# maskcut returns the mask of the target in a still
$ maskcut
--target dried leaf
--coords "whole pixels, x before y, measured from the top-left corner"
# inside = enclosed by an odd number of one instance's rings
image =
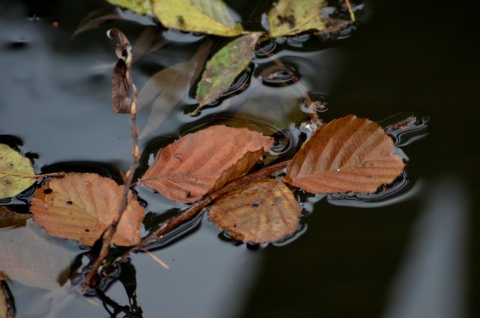
[[[355,192],[371,193],[376,191],[379,186],[390,183],[401,173],[404,166],[401,156],[393,155],[394,146],[392,140],[379,125],[367,119],[360,119],[353,115],[345,117],[331,122],[318,128],[312,137],[296,155],[287,170],[285,181],[312,193]]]
[[[70,256],[67,250],[50,236],[43,231],[39,225],[31,220],[29,220],[26,227],[20,227],[0,232],[0,267],[6,274],[9,278],[25,285],[40,288],[52,290],[65,282],[59,279],[59,274],[69,267],[70,263]]]
[[[112,106],[113,110],[117,113],[129,113],[130,111],[132,101],[131,94],[131,87],[126,76],[128,71],[127,65],[123,59],[119,59],[116,64],[113,72],[112,79]]]
[[[256,160],[260,159],[264,151],[273,146],[273,138],[264,136],[259,133],[250,131],[245,128],[232,128],[225,126],[213,126],[185,136],[165,148],[160,150],[154,161],[141,180],[141,184],[158,192],[170,199],[185,202],[193,202],[199,200],[213,188],[221,187],[225,183],[241,175],[250,169]],[[240,167],[235,167],[238,163]]]
[[[198,85],[197,90],[196,97],[199,103],[198,107],[194,113],[195,113],[204,106],[218,99],[220,95],[227,91],[238,75],[245,70],[251,61],[255,50],[255,46],[259,38],[262,33],[258,32],[253,32],[239,37],[220,49],[211,59],[207,64],[201,80]]]
[[[322,31],[325,27],[321,10],[326,4],[326,0],[280,0],[275,7],[272,8],[268,15],[269,33],[270,37],[276,37],[296,34],[310,30]]]
[[[141,109],[152,100],[155,99],[146,127],[142,131],[140,135],[141,139],[153,133],[167,117],[172,110],[185,95],[195,79],[197,78],[199,72],[203,67],[213,44],[211,40],[206,40],[199,48],[193,57],[187,62],[180,63],[162,70],[153,75],[145,84],[140,92],[138,104],[139,109]]]
[[[43,226],[49,234],[56,236],[78,240],[80,243],[91,246],[101,235],[106,228],[112,221],[118,212],[124,186],[117,185],[113,180],[90,173],[81,174],[77,173],[70,173],[61,179],[53,179],[37,191],[31,203],[31,208],[35,220]],[[123,246],[137,245],[140,241],[139,231],[144,214],[144,210],[129,191],[129,203],[118,227],[112,243]]]
[[[30,218],[32,216],[29,214],[23,214],[15,212],[11,210],[4,206],[0,206],[0,228],[17,227],[25,226],[26,222],[26,220]]]
[[[274,242],[294,233],[297,230],[299,218],[301,214],[301,208],[292,193],[284,183],[273,179],[264,179],[257,182],[248,184],[231,192],[217,200],[210,209],[209,215],[213,222],[220,228],[226,230],[234,239],[256,243],[270,242]]]
[[[4,144],[0,144],[0,199],[12,197],[20,193],[36,182],[35,174],[31,163],[29,159],[22,156],[16,151]]]
[[[242,33],[242,28],[233,18],[224,2],[220,0],[152,0],[154,14],[158,17],[163,25],[167,27],[189,32],[199,32],[224,36],[235,36]]]

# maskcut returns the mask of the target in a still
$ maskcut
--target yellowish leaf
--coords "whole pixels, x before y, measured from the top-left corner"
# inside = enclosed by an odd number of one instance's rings
[[[189,32],[199,32],[224,36],[237,36],[243,32],[242,26],[235,22],[230,12],[230,10],[224,2],[220,0],[152,0],[153,10],[154,14],[160,19],[161,23],[167,27]]]
[[[12,197],[20,193],[36,182],[35,174],[31,163],[29,159],[22,156],[16,151],[4,144],[0,144],[0,199],[5,198]]]

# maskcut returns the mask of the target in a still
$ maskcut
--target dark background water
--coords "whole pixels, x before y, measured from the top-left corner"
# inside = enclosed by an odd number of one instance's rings
[[[306,220],[306,232],[290,244],[253,250],[244,245],[235,246],[218,238],[218,231],[206,220],[191,234],[155,253],[172,267],[166,271],[144,254],[131,258],[136,270],[137,298],[145,317],[371,317],[478,317],[479,278],[478,191],[480,152],[478,113],[479,62],[478,15],[473,0],[456,3],[441,1],[366,1],[361,26],[347,39],[331,44],[308,44],[309,50],[284,45],[278,55],[294,65],[311,93],[327,95],[330,110],[321,115],[328,121],[351,113],[379,121],[398,113],[412,112],[430,119],[427,137],[402,147],[409,158],[407,170],[412,187],[405,195],[382,206],[351,207],[358,202],[320,200]],[[114,61],[113,43],[104,36],[108,27],[120,27],[132,39],[137,37],[149,20],[113,22],[71,38],[73,33],[88,12],[109,5],[101,1],[60,1],[38,2],[0,0],[0,134],[14,136],[22,140],[21,151],[36,154],[35,165],[37,170],[56,163],[78,168],[79,160],[88,165],[106,164],[108,169],[126,168],[130,160],[130,143],[127,117],[112,113],[110,106],[110,78]],[[58,302],[45,302],[53,293],[10,281],[20,317],[32,316],[45,317],[44,308],[62,317],[103,317],[107,314],[97,299],[72,296],[67,301],[56,292]],[[188,57],[194,44],[190,42],[141,59],[134,67],[134,78],[139,87],[157,70]],[[205,118],[190,118],[178,110],[155,132],[159,135],[176,134],[183,126]],[[116,282],[107,294],[121,304],[128,303],[123,287]],[[298,109],[298,102],[283,89],[264,88],[266,96],[281,94]],[[148,209],[159,214],[175,204],[150,200]],[[247,17],[251,3],[231,3]],[[229,101],[235,106],[244,103],[249,90]],[[268,117],[268,110],[245,112]],[[265,9],[259,4],[250,16],[256,16]],[[73,258],[79,250],[66,243]],[[201,115],[205,116],[221,111],[214,107]],[[140,113],[140,123],[146,122],[148,113]],[[189,35],[174,34],[182,40]],[[55,312],[50,307],[65,307]],[[193,103],[188,97],[183,104]],[[149,145],[146,139],[141,147]]]

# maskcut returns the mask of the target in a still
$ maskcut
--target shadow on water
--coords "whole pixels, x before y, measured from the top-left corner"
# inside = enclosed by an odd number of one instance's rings
[[[75,280],[59,279],[56,271],[48,284],[33,285],[12,276],[9,283],[19,317],[102,317],[126,305],[136,309],[137,317],[377,317],[393,318],[430,317],[476,317],[480,312],[475,297],[478,293],[478,218],[473,212],[480,207],[473,193],[478,191],[480,152],[478,148],[478,78],[480,49],[475,33],[478,28],[474,12],[467,4],[367,1],[357,29],[340,35],[341,41],[322,43],[307,36],[264,43],[251,66],[252,78],[240,78],[219,104],[211,105],[194,119],[186,115],[194,103],[192,96],[185,97],[175,111],[150,139],[141,141],[144,151],[140,170],[146,169],[156,150],[183,134],[214,122],[247,123],[243,118],[259,118],[247,124],[254,129],[276,132],[279,140],[288,140],[275,151],[288,156],[302,140],[301,132],[292,125],[305,116],[300,96],[291,91],[296,76],[325,107],[319,115],[327,121],[352,113],[378,121],[387,126],[414,113],[421,119],[407,132],[398,131],[390,134],[408,161],[406,172],[387,190],[373,195],[298,196],[305,214],[301,230],[292,240],[267,247],[236,244],[220,233],[204,214],[151,251],[171,267],[165,270],[144,253],[133,255],[101,297],[83,297],[74,292]],[[0,141],[16,147],[34,161],[36,171],[94,171],[120,181],[118,170],[129,166],[131,147],[128,118],[112,113],[110,103],[110,78],[115,59],[112,43],[104,36],[107,28],[118,27],[134,40],[145,25],[154,25],[148,18],[113,21],[71,38],[81,20],[91,12],[110,5],[102,1],[52,1],[48,6],[34,1],[6,1],[0,2]],[[138,60],[133,69],[134,80],[140,88],[156,70],[188,59],[199,37],[167,30],[165,39],[180,42]],[[88,250],[73,242],[49,237],[38,227],[29,225],[25,230],[28,234],[57,248],[63,254],[58,272],[74,272],[85,265]],[[160,198],[143,188],[138,195],[148,203],[144,234],[158,223],[186,206]],[[262,26],[261,12],[268,10],[268,4],[257,5],[252,12],[245,2],[231,5],[245,16],[246,25]],[[265,52],[275,52],[288,66],[278,71],[275,78],[266,78],[263,73],[273,67]],[[31,192],[2,204],[26,208]],[[147,112],[139,114],[139,123],[146,124]],[[7,237],[12,229],[1,229],[0,236]]]

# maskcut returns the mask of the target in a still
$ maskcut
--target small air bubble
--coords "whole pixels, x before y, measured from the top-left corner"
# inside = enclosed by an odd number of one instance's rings
[[[67,205],[71,205],[74,203],[71,201],[67,201],[66,203]]]

